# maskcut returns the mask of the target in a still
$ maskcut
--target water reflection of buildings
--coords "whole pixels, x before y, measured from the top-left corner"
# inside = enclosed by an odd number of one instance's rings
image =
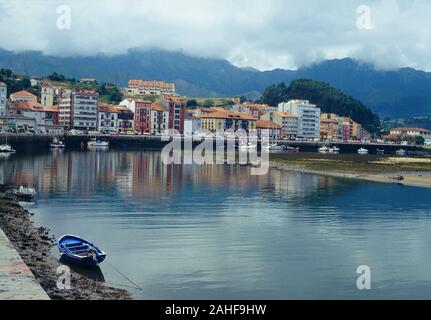
[[[160,152],[111,152],[58,152],[23,158],[14,157],[8,160],[0,160],[0,182],[12,183],[35,186],[40,194],[47,195],[51,192],[62,192],[81,197],[88,197],[97,190],[101,191],[115,188],[125,198],[160,196],[168,197],[173,193],[181,191],[186,184],[194,186],[205,184],[239,192],[251,188],[256,188],[264,192],[273,192],[287,198],[303,198],[318,192],[322,188],[328,189],[333,187],[336,182],[333,178],[272,170],[265,176],[252,176],[248,167],[220,165],[163,165]]]

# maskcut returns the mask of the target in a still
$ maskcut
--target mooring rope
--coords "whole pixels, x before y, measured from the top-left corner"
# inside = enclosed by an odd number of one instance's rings
[[[137,284],[124,274],[112,265],[111,263],[107,262],[108,265],[114,270],[128,281],[137,289],[141,291],[143,291],[143,289]]]

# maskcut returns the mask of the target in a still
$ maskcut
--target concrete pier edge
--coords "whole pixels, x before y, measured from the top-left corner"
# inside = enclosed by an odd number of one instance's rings
[[[0,300],[50,300],[49,296],[46,293],[36,279],[26,264],[25,264],[20,256],[1,228],[0,229]]]

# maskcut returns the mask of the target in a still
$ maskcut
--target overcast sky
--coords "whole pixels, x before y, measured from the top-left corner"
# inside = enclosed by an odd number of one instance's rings
[[[96,0],[0,0],[0,47],[9,50],[40,50],[47,54],[60,55],[93,55],[101,52],[112,55],[125,53],[130,48],[160,48],[170,50],[180,50],[196,56],[224,58],[239,66],[251,66],[261,70],[280,68],[292,69],[325,59],[349,56],[373,63],[382,68],[408,66],[431,71],[431,0],[303,0],[299,1],[283,0]],[[70,26],[68,16],[68,8],[70,8]]]

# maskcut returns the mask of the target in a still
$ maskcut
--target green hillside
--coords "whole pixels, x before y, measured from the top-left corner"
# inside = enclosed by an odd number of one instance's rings
[[[316,104],[320,107],[323,113],[334,113],[343,116],[348,116],[360,124],[371,133],[379,132],[380,122],[379,117],[359,101],[345,94],[340,90],[331,86],[327,83],[323,82],[306,79],[294,80],[289,87],[282,83],[268,87],[264,92],[260,102],[270,104],[268,105],[276,106],[281,102],[293,99],[302,99],[309,100],[311,103]]]

